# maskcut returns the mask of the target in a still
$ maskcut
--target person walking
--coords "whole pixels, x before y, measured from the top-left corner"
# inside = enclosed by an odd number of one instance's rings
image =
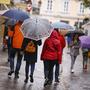
[[[33,76],[35,68],[35,64],[37,61],[38,48],[38,44],[40,46],[42,43],[42,41],[40,40],[37,41],[26,38],[25,37],[22,45],[22,49],[24,52],[24,60],[26,61],[25,70],[25,77],[26,77],[24,81],[26,83],[27,83],[30,76],[30,82],[34,83],[32,82],[34,82]],[[29,69],[29,68],[31,65],[30,74],[29,76]]]
[[[59,39],[59,37],[57,31],[53,30],[53,31],[50,36],[51,37],[49,37],[45,40],[41,55],[41,60],[43,61],[44,65],[44,71],[45,79],[44,86],[49,85],[47,84],[52,84],[53,78],[53,69],[55,65],[59,63],[60,65],[62,57],[61,46]],[[58,80],[58,75],[56,75],[57,77],[55,77],[55,81],[57,81]]]
[[[65,48],[66,44],[64,36],[59,29],[55,28],[54,30],[56,30],[58,34],[60,43],[61,43],[61,50],[63,56],[63,49]],[[59,72],[61,70],[62,73],[62,65],[61,67],[62,61],[61,59],[61,63],[60,65],[58,64],[56,64],[55,71],[55,77],[59,77]],[[59,82],[59,79],[57,79],[56,82]],[[59,69],[60,69],[60,70],[59,70]]]
[[[74,66],[76,59],[79,54],[80,43],[78,34],[74,34],[76,35],[73,35],[72,40],[70,44],[70,50],[71,62],[71,73],[74,73]]]
[[[19,21],[15,24],[13,32],[11,29],[12,42],[10,43],[12,43],[12,47],[10,51],[10,70],[8,74],[8,76],[10,76],[14,73],[15,73],[15,77],[16,79],[19,78],[19,71],[21,66],[21,62],[22,60],[23,54],[21,50],[22,43],[23,41],[23,37],[24,39],[22,32],[20,30],[21,24],[22,26],[22,21]],[[17,55],[17,59],[16,68],[14,68],[14,62],[15,56],[16,55]],[[16,53],[17,53],[17,54],[16,54]]]

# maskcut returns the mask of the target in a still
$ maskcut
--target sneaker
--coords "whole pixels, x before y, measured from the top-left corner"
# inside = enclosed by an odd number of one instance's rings
[[[71,73],[74,73],[74,69],[71,69]]]
[[[34,82],[33,77],[34,76],[30,75],[30,82],[34,83],[32,82]]]
[[[15,71],[10,71],[8,74],[8,76],[11,76],[14,72]]]

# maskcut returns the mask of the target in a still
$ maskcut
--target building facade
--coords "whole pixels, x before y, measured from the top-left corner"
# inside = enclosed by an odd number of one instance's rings
[[[82,21],[86,16],[90,14],[90,9],[86,9],[83,4],[82,1],[78,0],[80,1],[76,0],[42,0],[41,9],[40,10],[40,14],[41,16],[46,18],[50,20],[51,22],[58,21],[62,21],[68,23],[72,25],[76,25],[74,24],[78,22],[82,22]]]

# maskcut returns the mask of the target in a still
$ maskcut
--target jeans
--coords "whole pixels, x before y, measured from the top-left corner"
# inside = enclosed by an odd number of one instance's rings
[[[31,68],[30,72],[32,72],[30,74],[32,77],[35,69],[35,63],[29,63],[27,60],[26,62],[25,70],[26,78],[28,78],[29,70],[29,66],[31,66]]]
[[[60,69],[58,62],[56,62],[55,67],[55,81],[58,81],[59,73],[59,67]]]
[[[87,66],[88,61],[88,52],[84,53],[83,54],[83,69],[86,64]]]
[[[18,74],[20,69],[22,60],[23,54],[22,54],[20,49],[11,48],[9,59],[10,59],[10,67],[11,71],[14,71],[14,61],[16,53],[17,53],[17,61],[15,71],[16,74]]]
[[[75,56],[71,55],[71,69],[73,69],[76,59],[77,56]]]
[[[58,60],[48,60],[44,61],[44,74],[45,78],[48,78],[51,82],[53,79],[53,71],[54,65],[56,65],[55,76],[55,80],[57,80],[59,75],[59,67]]]

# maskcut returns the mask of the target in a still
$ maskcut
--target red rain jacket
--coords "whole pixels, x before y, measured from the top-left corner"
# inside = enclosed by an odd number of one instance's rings
[[[62,51],[60,42],[59,37],[57,31],[54,30],[50,36],[50,37],[45,40],[44,44],[41,55],[41,60],[44,60],[42,61],[47,60],[58,60],[59,64],[61,64],[62,56]]]

